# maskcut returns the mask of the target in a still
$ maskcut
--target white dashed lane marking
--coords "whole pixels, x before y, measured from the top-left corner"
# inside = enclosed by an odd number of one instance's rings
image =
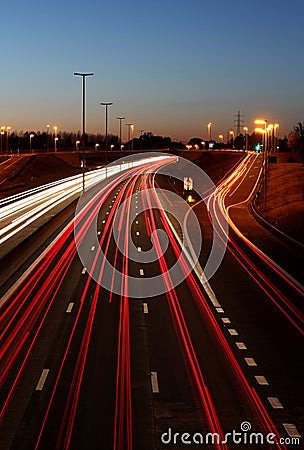
[[[43,369],[43,370],[40,377],[35,389],[37,391],[42,391],[43,388],[47,377],[49,372],[49,369]]]
[[[269,384],[267,380],[264,376],[258,375],[260,376],[255,376],[255,378],[260,385],[269,385]]]
[[[66,310],[67,313],[71,313],[72,309],[73,309],[74,303],[72,302],[70,302]]]
[[[159,393],[159,388],[158,381],[157,372],[151,372],[151,378],[152,392],[155,393]]]
[[[267,397],[268,400],[271,405],[274,409],[283,409],[283,406],[277,397]]]

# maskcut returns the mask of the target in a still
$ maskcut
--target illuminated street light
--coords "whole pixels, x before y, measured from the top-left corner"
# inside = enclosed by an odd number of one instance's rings
[[[57,145],[56,143],[58,139],[57,134],[58,130],[58,126],[53,126],[54,132],[54,149],[55,153],[57,149]]]
[[[74,76],[81,76],[82,78],[82,162],[83,162],[82,166],[83,180],[83,191],[85,191],[85,170],[84,157],[85,137],[85,83],[86,77],[90,76],[94,76],[94,73],[84,73],[74,72]]]
[[[231,130],[229,131],[229,135],[233,136],[232,137],[232,150],[234,147],[234,132],[235,131]]]
[[[117,118],[119,121],[119,142],[121,148],[122,142],[122,120],[126,119],[124,118],[126,117],[117,117]]]
[[[279,128],[279,124],[277,123],[275,124],[274,125],[274,151],[276,154],[278,149],[277,144],[277,129]]]
[[[32,153],[32,139],[34,136],[35,135],[31,133],[29,137],[30,139],[30,153]]]
[[[211,132],[212,122],[209,122],[208,125],[208,141],[212,140],[211,139]]]
[[[223,138],[224,137],[223,134],[219,134],[220,146],[220,148],[222,148]]]
[[[97,151],[99,147],[99,143],[96,143],[95,146],[95,151]]]
[[[47,124],[47,132],[46,145],[46,149],[48,152],[49,146],[49,136],[50,126],[51,125]]]
[[[134,135],[134,131],[135,127],[134,124],[131,124],[131,132],[132,130],[131,136],[132,140],[131,147],[132,152],[134,148],[134,137],[133,139]]]
[[[105,106],[105,148],[107,152],[108,146],[108,106],[112,105],[114,103],[112,102],[101,102],[100,105]]]
[[[5,133],[3,130],[3,128],[4,128],[6,127],[1,127],[1,131],[2,129],[1,134],[1,155],[3,152],[2,144],[3,136]]]
[[[245,150],[248,150],[248,128],[249,127],[245,126],[243,128],[245,132]]]
[[[8,155],[9,150],[8,146],[9,142],[9,135],[11,128],[12,127],[8,126],[6,128],[6,152]]]
[[[266,200],[267,186],[266,188],[267,180],[267,140],[268,142],[267,135],[267,120],[263,119],[257,119],[253,122],[258,125],[264,125],[264,128],[256,128],[255,131],[264,134],[263,158],[263,182],[264,180],[263,186],[264,206],[264,211],[266,211]]]
[[[134,128],[134,124],[130,123],[127,123],[126,126],[128,126],[128,143],[131,139],[131,129],[132,131],[132,151],[133,149],[133,136]]]
[[[79,149],[80,140],[76,140],[76,144],[75,142],[76,148],[76,152],[80,150]]]

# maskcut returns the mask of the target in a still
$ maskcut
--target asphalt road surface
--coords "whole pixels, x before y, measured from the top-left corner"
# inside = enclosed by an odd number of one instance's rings
[[[246,200],[254,188],[261,166],[259,157],[249,153],[243,160],[204,202],[197,199],[192,205],[202,229],[203,243],[199,261],[190,273],[192,261],[191,237],[193,223],[186,223],[186,233],[182,236],[180,226],[165,212],[170,202],[160,188],[171,189],[179,194],[179,185],[154,175],[167,161],[158,161],[129,169],[105,184],[95,186],[91,200],[86,200],[76,219],[68,223],[38,258],[26,275],[19,277],[1,299],[0,436],[1,450],[61,449],[106,450],[205,448],[212,449],[241,448],[293,448],[292,439],[301,439],[303,420],[303,358],[300,350],[303,343],[303,290],[295,258],[301,263],[301,253],[284,246],[255,222],[248,213]],[[220,267],[208,282],[201,276],[216,232],[220,234],[215,246],[228,247]],[[177,283],[169,271],[176,266],[180,279],[187,273],[184,281]],[[80,259],[75,242],[81,247],[84,241],[86,264]],[[146,288],[146,279],[155,281],[157,296]],[[273,256],[284,253],[284,261],[274,264]],[[163,234],[156,230],[164,230],[169,244],[165,249]],[[111,276],[106,271],[107,261],[112,267]],[[92,228],[97,241],[90,242]],[[153,257],[149,263],[145,257],[149,252]],[[170,209],[179,209],[179,202]],[[227,220],[231,220],[227,235]]]

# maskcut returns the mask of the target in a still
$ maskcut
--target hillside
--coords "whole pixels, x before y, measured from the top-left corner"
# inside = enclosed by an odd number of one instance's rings
[[[263,210],[263,201],[261,198],[257,204],[260,212],[270,223],[288,235],[304,244],[304,167],[302,163],[298,163],[278,162],[278,164],[272,164],[269,168],[267,180],[267,204],[266,202],[267,209],[265,213]]]

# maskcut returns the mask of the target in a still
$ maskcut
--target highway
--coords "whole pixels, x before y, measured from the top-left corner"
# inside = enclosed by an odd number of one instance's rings
[[[256,154],[248,153],[215,190],[208,190],[189,207],[180,226],[173,217],[181,204],[167,193],[182,194],[181,185],[161,176],[168,166],[177,166],[176,157],[160,158],[118,168],[113,177],[92,178],[92,188],[79,206],[77,213],[0,299],[1,364],[0,369],[0,441],[2,450],[63,449],[99,450],[103,449],[126,450],[136,449],[195,448],[225,449],[232,448],[291,448],[292,439],[301,439],[301,415],[303,411],[303,359],[299,351],[303,337],[303,288],[295,258],[304,258],[295,250],[291,250],[259,226],[249,215],[247,201],[259,177],[262,161]],[[204,239],[196,262],[192,236],[195,231],[190,211],[195,212]],[[224,256],[218,269],[209,278],[208,259],[213,243]],[[283,251],[284,261],[275,262],[273,258]],[[239,443],[232,440],[233,430],[238,433]],[[96,241],[90,237],[96,227]],[[171,273],[176,267],[177,278]],[[109,276],[108,267],[114,268]]]

